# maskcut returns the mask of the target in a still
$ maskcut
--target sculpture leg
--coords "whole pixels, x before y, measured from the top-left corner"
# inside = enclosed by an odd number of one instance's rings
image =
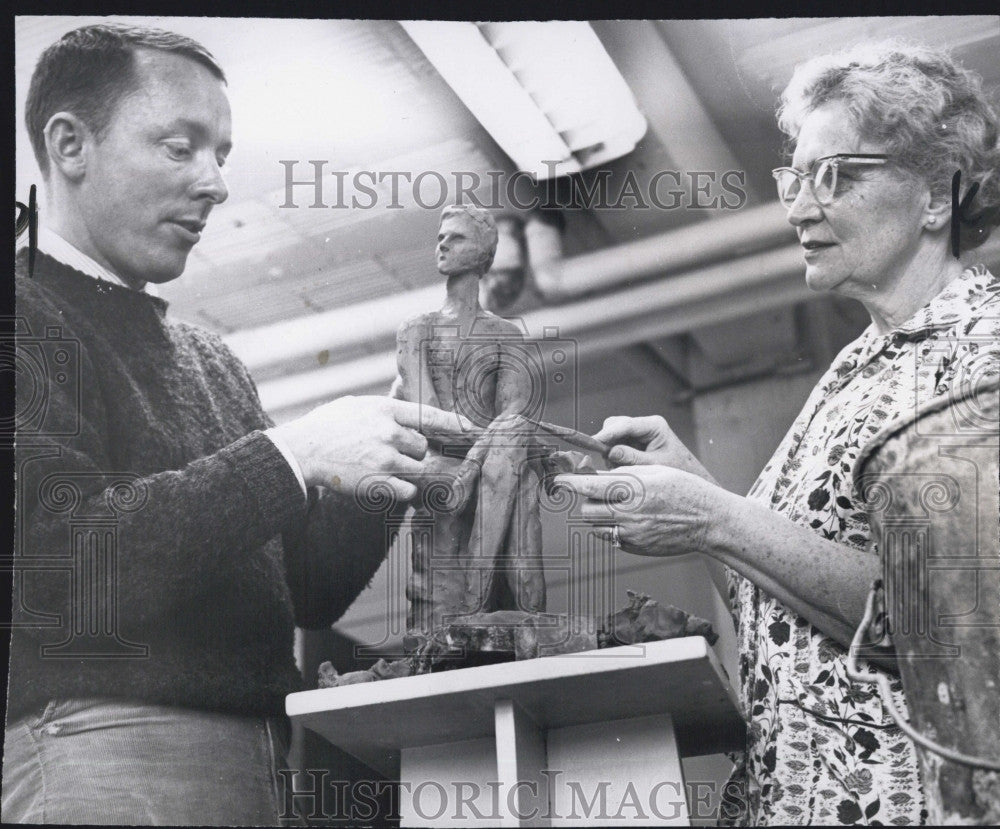
[[[469,612],[485,612],[497,609],[488,606],[498,566],[504,549],[514,511],[514,505],[517,493],[519,460],[525,454],[522,446],[493,446],[487,454],[481,470],[475,517],[468,552],[468,593],[474,606]]]
[[[542,533],[540,517],[540,479],[534,465],[522,460],[511,530],[506,551],[507,567],[505,573],[511,593],[515,598],[515,606],[510,609],[532,612],[544,612],[546,600],[542,555]]]
[[[407,630],[412,635],[427,636],[446,616],[467,614],[466,593],[466,567],[461,551],[468,542],[473,514],[471,509],[456,515],[445,511],[430,510],[422,506],[408,511],[405,528],[410,546],[411,567],[406,590],[409,606],[407,618]]]

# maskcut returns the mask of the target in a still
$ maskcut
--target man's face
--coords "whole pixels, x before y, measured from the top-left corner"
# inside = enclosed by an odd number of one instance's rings
[[[103,140],[89,143],[78,204],[89,248],[83,251],[129,283],[164,283],[179,277],[213,206],[229,196],[220,172],[231,147],[231,118],[229,104],[221,81],[202,65],[184,56],[141,48],[135,52],[137,88],[118,103]]]
[[[454,215],[445,217],[440,226],[436,250],[438,271],[442,274],[448,276],[482,269],[489,254],[489,250],[471,217],[463,215]]]

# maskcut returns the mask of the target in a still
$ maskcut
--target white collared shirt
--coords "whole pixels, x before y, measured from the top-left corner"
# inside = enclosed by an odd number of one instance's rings
[[[46,227],[39,227],[37,248],[61,263],[94,278],[106,281],[116,285],[134,290],[141,290],[152,295],[157,295],[155,287],[149,283],[145,283],[143,289],[135,289],[111,271],[67,241],[56,232]]]
[[[102,280],[132,290],[139,290],[153,296],[157,295],[155,286],[147,282],[142,289],[133,288],[111,271],[97,262],[91,257],[81,251],[50,228],[40,227],[38,232],[37,249],[61,263],[95,279]],[[304,495],[307,493],[304,477],[299,464],[284,440],[272,428],[263,432],[281,453],[295,475]]]

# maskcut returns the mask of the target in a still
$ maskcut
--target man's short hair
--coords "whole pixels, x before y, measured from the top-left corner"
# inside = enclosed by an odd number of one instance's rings
[[[212,54],[198,42],[188,37],[167,30],[114,23],[103,23],[75,29],[47,48],[40,58],[33,73],[26,103],[25,122],[36,160],[44,176],[48,176],[48,157],[45,144],[44,129],[52,115],[61,111],[71,112],[83,120],[99,141],[103,138],[119,101],[136,87],[135,49],[145,48],[178,54],[200,63],[225,84],[227,78]]]

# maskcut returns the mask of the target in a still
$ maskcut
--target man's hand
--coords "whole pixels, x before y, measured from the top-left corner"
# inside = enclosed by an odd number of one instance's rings
[[[609,463],[616,467],[627,465],[639,466],[652,465],[670,466],[696,475],[714,484],[715,480],[673,432],[662,416],[633,417],[615,416],[606,419],[602,429],[592,437],[612,447],[608,457]]]
[[[421,462],[427,452],[427,440],[417,428],[429,431],[453,431],[471,426],[455,414],[405,401],[373,396],[347,396],[320,406],[300,418],[275,428],[298,462],[307,486],[317,485],[353,495],[361,481],[372,475],[382,476],[400,500],[411,500],[417,492],[416,486],[403,478],[420,475],[424,471]]]

